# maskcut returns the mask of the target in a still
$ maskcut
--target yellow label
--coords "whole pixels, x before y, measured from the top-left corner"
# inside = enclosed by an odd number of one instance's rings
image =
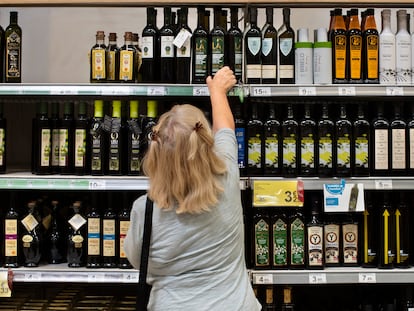
[[[350,37],[350,78],[353,79],[361,79],[361,65],[362,43],[362,37],[359,35],[354,35]]]
[[[255,180],[253,183],[253,206],[257,207],[264,206],[295,206],[302,207],[304,202],[304,194],[303,183],[301,180],[289,181],[270,181]]]
[[[132,51],[130,51],[124,50],[120,52],[120,71],[119,69],[120,80],[124,80],[125,81],[134,79],[133,78],[133,73],[134,55]]]
[[[98,218],[88,218],[88,255],[100,255],[100,219]]]
[[[17,256],[17,220],[15,219],[6,219],[5,222],[5,256],[12,257]]]
[[[345,79],[346,75],[346,36],[344,35],[339,35],[335,37],[335,48],[334,46],[335,51],[334,60],[333,59],[335,66],[335,74],[334,78],[339,79]]]
[[[8,271],[1,271],[0,274],[0,297],[11,297],[12,292],[8,285]]]
[[[378,35],[371,35],[367,37],[366,44],[367,44],[366,48],[367,54],[367,75],[368,79],[378,79],[379,75],[378,69],[379,49]]]
[[[51,133],[50,129],[43,129],[42,128],[41,133],[40,160],[40,165],[41,167],[45,167],[45,166],[49,167],[50,163],[51,139]]]
[[[103,256],[109,256],[107,257],[115,256],[115,220],[113,219],[108,219],[103,221]]]
[[[83,167],[87,164],[85,163],[86,147],[86,130],[84,129],[76,129],[75,132],[75,156],[74,163],[75,167]]]
[[[92,51],[92,62],[91,60],[92,68],[92,79],[97,80],[106,78],[106,70],[105,65],[106,67],[105,54],[105,50],[103,49],[96,49]]]
[[[124,245],[126,235],[128,231],[130,225],[130,221],[120,221],[119,237],[120,241],[120,245],[119,254],[120,258],[126,258],[126,255],[123,247]]]
[[[21,223],[23,224],[27,231],[29,231],[29,232],[36,228],[36,227],[39,223],[35,217],[30,213],[23,219],[22,219]]]

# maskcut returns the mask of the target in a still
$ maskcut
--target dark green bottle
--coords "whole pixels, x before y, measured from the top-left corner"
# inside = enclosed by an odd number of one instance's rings
[[[298,123],[295,118],[293,105],[290,102],[287,106],[287,112],[286,117],[283,121],[281,125],[281,130],[282,150],[283,158],[282,175],[286,177],[296,177],[298,174],[298,151],[299,129]]]
[[[63,116],[59,128],[59,170],[61,174],[73,174],[74,150],[74,133],[73,129],[74,125],[74,121],[73,112],[74,106],[73,102],[65,102],[64,107]]]
[[[197,27],[194,31],[192,38],[192,58],[192,83],[204,84],[208,75],[209,41],[209,30],[205,28],[204,22],[205,16],[205,7],[200,5],[197,9],[198,15],[198,23]]]
[[[276,104],[269,104],[269,114],[267,119],[264,124],[264,160],[265,164],[264,171],[265,175],[276,176],[281,174],[280,154],[281,156],[280,147],[280,122],[276,118]]]
[[[105,149],[106,144],[105,133],[103,129],[104,116],[103,107],[103,100],[94,100],[94,116],[91,120],[89,137],[91,149],[90,161],[91,173],[93,175],[104,175],[105,173],[106,147]]]
[[[300,161],[299,174],[302,176],[315,176],[317,172],[316,168],[316,164],[318,162],[317,155],[317,131],[316,124],[315,120],[311,117],[311,109],[309,104],[305,104],[304,116],[299,125],[299,135],[300,145],[299,152],[300,156],[299,157]]]
[[[101,215],[99,209],[99,195],[103,195],[93,192],[92,195],[92,201],[89,207],[89,211],[86,215],[87,225],[87,245],[86,268],[97,268],[101,267],[102,245],[102,222]]]
[[[78,104],[78,111],[77,118],[74,124],[74,146],[73,150],[74,156],[74,173],[77,175],[84,175],[89,173],[89,160],[90,152],[89,147],[88,136],[89,120],[87,116],[87,103],[83,101]]]
[[[334,165],[336,168],[336,175],[342,177],[347,177],[351,176],[351,152],[352,130],[352,124],[348,118],[345,104],[340,104],[340,112],[339,119],[335,123],[335,137],[334,160]]]
[[[5,38],[5,83],[20,83],[22,76],[22,66],[21,68],[22,60],[22,30],[18,23],[18,12],[12,11],[10,14],[10,22],[9,26],[5,30],[4,36]]]
[[[251,108],[251,116],[247,124],[246,131],[246,135],[248,147],[247,146],[248,163],[247,172],[249,176],[259,176],[263,174],[263,122],[259,119],[258,110],[258,103],[252,103]]]
[[[113,205],[115,201],[113,197],[114,194],[110,193],[109,192],[107,204],[105,211],[102,216],[102,222],[103,244],[102,263],[104,268],[115,268],[117,265],[117,243],[116,236],[117,228],[116,230],[117,219],[117,215],[113,209]]]

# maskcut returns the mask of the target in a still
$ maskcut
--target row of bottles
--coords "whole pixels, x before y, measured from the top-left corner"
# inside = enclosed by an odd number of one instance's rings
[[[36,267],[43,261],[51,264],[68,263],[68,267],[107,268],[132,268],[123,250],[124,240],[129,227],[131,205],[132,201],[126,192],[122,196],[112,193],[105,194],[96,192],[92,193],[82,201],[74,201],[68,202],[68,198],[63,197],[62,202],[45,196],[33,200],[29,200],[25,207],[21,199],[17,200],[17,193],[13,192],[10,196],[9,207],[3,217],[2,226],[4,234],[2,238],[2,262],[4,267],[16,268],[22,265],[29,267]],[[115,195],[121,204],[115,204]],[[105,205],[102,196],[107,200]]]
[[[121,100],[113,100],[109,107],[101,100],[95,100],[93,106],[93,116],[89,118],[87,102],[78,102],[77,107],[77,118],[74,114],[75,103],[65,101],[62,118],[59,114],[59,103],[51,103],[51,114],[49,115],[49,107],[47,102],[38,103],[37,117],[33,120],[32,161],[32,171],[36,174],[49,174],[54,173],[83,175],[87,174],[98,175],[139,175],[141,171],[141,160],[148,146],[148,138],[157,117],[157,102],[153,100],[148,100],[146,116],[139,116],[139,103],[136,99],[123,104]]]
[[[319,194],[312,194],[308,200],[305,199],[305,206],[296,208],[288,207],[276,207],[254,208],[252,219],[252,261],[254,269],[321,269],[332,266],[354,266],[387,268],[406,268],[413,264],[412,252],[414,244],[412,237],[414,227],[410,225],[413,216],[411,203],[412,193],[398,192],[387,192],[373,193],[366,190],[365,205],[365,211],[361,213],[330,213],[322,211],[322,203]]]
[[[332,177],[367,176],[386,176],[409,175],[414,168],[414,146],[412,142],[414,124],[413,105],[399,102],[392,105],[378,103],[375,109],[368,110],[366,104],[362,102],[357,105],[343,102],[336,106],[327,101],[298,103],[283,102],[251,102],[248,108],[250,116],[246,121],[243,117],[243,105],[233,105],[239,150],[238,161],[242,175],[255,176],[282,176],[286,177],[307,176]],[[319,119],[314,118],[317,111],[321,111]],[[405,119],[406,111],[412,116]]]

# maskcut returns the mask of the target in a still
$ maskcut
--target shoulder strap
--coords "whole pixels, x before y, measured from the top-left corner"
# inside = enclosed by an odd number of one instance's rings
[[[148,264],[149,250],[151,234],[152,226],[153,203],[153,201],[147,197],[146,204],[145,215],[144,226],[143,239],[141,257],[140,267],[139,274],[139,284],[145,284],[146,282]]]

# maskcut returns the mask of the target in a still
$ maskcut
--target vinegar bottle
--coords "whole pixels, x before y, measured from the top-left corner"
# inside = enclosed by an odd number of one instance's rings
[[[370,8],[366,10],[366,19],[364,24],[363,33],[363,43],[365,51],[363,53],[364,57],[363,62],[364,73],[363,77],[364,83],[379,83],[379,36],[376,25],[374,14],[374,9]]]
[[[130,208],[131,210],[129,199],[128,201],[128,196],[126,192],[123,193],[122,207],[117,216],[117,222],[118,222],[117,226],[118,230],[119,246],[119,250],[118,267],[122,269],[129,269],[133,267],[128,260],[124,250],[124,244],[125,240],[130,224]]]
[[[92,48],[90,52],[90,82],[100,82],[105,81],[107,77],[106,72],[106,47],[104,43],[105,35],[103,31],[97,31],[96,38],[96,44]]]
[[[68,221],[69,227],[69,231],[67,239],[67,258],[68,266],[77,268],[84,265],[85,255],[85,245],[86,240],[85,229],[85,225],[87,220],[80,214],[81,202],[77,201],[73,203],[72,207],[73,211],[73,215]]]
[[[347,77],[346,73],[347,69],[347,56],[346,58],[347,50],[347,42],[346,29],[344,19],[342,15],[342,9],[336,8],[334,11],[333,27],[331,31],[330,41],[332,42],[332,71],[333,75],[332,82],[335,83],[347,83]]]
[[[349,28],[347,33],[347,37],[348,41],[347,43],[349,51],[348,66],[349,83],[362,83],[362,34],[360,25],[358,17],[358,9],[351,9],[350,12]]]
[[[92,201],[90,205],[88,213],[86,214],[87,228],[87,243],[86,266],[88,268],[97,268],[101,267],[102,243],[102,230],[101,217],[100,212],[98,206],[99,206],[98,193],[93,192],[92,195]]]
[[[307,236],[307,269],[323,269],[325,264],[324,260],[325,258],[324,253],[324,227],[322,222],[320,218],[320,210],[321,208],[319,199],[314,198],[312,201],[311,212],[311,217],[310,221],[306,224]]]
[[[117,216],[113,209],[114,200],[111,192],[108,199],[106,209],[102,217],[102,221],[103,225],[102,227],[103,239],[103,249],[102,260],[104,268],[115,268],[117,265],[117,253],[116,228]]]
[[[59,223],[58,218],[59,212],[59,202],[55,200],[51,202],[52,206],[52,210],[51,214],[52,218],[52,223],[50,232],[48,235],[47,248],[48,246],[48,263],[53,264],[58,264],[64,262],[65,241]]]
[[[27,204],[28,210],[28,214],[20,221],[25,229],[21,237],[23,247],[24,263],[25,267],[37,267],[39,263],[41,256],[42,241],[40,234],[40,220],[37,216],[35,210],[36,204],[33,200]]]
[[[124,37],[124,45],[120,49],[120,55],[119,59],[120,63],[119,68],[119,79],[121,82],[134,83],[137,75],[136,71],[138,67],[136,63],[137,59],[136,55],[137,51],[132,42],[133,37],[132,32],[125,32]]]
[[[371,169],[371,174],[378,176],[386,176],[389,174],[390,164],[390,156],[389,143],[390,139],[389,130],[389,124],[388,120],[384,117],[384,108],[381,102],[377,107],[377,113],[376,117],[372,122],[371,128],[372,132],[371,139],[372,137],[371,152],[372,162]]]

